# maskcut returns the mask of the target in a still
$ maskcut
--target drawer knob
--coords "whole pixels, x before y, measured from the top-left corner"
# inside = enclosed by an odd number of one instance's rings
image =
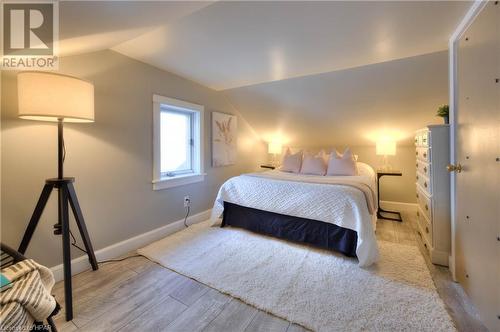
[[[417,169],[418,167],[418,162],[416,165]]]
[[[424,187],[427,188],[428,187],[427,182],[424,182]]]
[[[427,210],[429,210],[428,205],[426,203],[425,208]]]
[[[416,197],[419,198],[419,194],[417,192]]]
[[[418,210],[416,214],[418,215],[416,216],[420,216],[420,214]]]
[[[462,165],[459,163],[458,165],[448,164],[446,168],[448,172],[454,172],[461,173],[462,169]]]
[[[429,230],[427,226],[426,225],[425,231],[426,229],[426,233],[429,233]]]
[[[419,178],[418,174],[416,177],[416,180],[420,179]]]
[[[427,167],[424,167],[424,172],[427,172]]]
[[[426,158],[427,157],[427,153],[423,153],[423,157]]]
[[[416,151],[416,155],[418,156],[418,151]]]

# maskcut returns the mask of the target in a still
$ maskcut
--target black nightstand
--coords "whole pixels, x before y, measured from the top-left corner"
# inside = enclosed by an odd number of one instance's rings
[[[388,171],[382,170],[377,170],[377,192],[378,204],[377,217],[380,219],[392,220],[400,222],[402,222],[402,218],[400,212],[394,211],[385,210],[380,207],[380,178],[383,176],[402,176],[402,172],[401,171],[393,170]],[[385,216],[382,214],[392,214],[397,216],[397,218],[387,217],[389,216]]]
[[[260,165],[261,168],[264,168],[273,170],[277,167],[270,165]]]

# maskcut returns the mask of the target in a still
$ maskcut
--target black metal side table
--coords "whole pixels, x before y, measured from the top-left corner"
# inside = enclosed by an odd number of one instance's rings
[[[400,222],[403,222],[400,212],[395,211],[385,210],[380,207],[380,178],[383,176],[402,176],[402,172],[401,171],[393,170],[377,170],[377,195],[378,203],[377,218],[381,219],[392,220]],[[397,216],[396,218],[389,216],[384,216],[384,214],[392,214]]]

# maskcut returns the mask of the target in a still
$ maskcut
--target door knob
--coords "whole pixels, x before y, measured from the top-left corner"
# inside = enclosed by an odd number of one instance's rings
[[[460,163],[456,164],[458,165],[448,164],[446,168],[448,172],[454,172],[461,173],[462,169],[462,165]]]

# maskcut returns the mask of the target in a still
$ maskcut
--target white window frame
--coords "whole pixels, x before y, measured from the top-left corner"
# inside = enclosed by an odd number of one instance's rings
[[[205,174],[204,169],[204,106],[154,94],[153,99],[153,190],[160,190],[189,184],[204,181]],[[192,165],[193,172],[182,174],[177,174],[174,176],[161,175],[161,145],[160,141],[161,137],[160,118],[162,105],[169,108],[192,113],[193,116],[192,127],[193,148]]]

